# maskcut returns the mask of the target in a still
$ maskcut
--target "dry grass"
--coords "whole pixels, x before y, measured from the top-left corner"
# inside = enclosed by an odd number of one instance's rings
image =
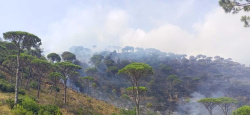
[[[86,111],[91,111],[93,114],[110,115],[113,113],[119,113],[120,109],[103,101],[98,100],[94,98],[88,97],[85,95],[77,92],[68,88],[67,91],[67,104],[64,104],[63,101],[63,92],[64,92],[62,83],[59,86],[60,90],[61,89],[57,96],[57,100],[55,102],[55,93],[53,90],[52,94],[49,94],[49,85],[45,84],[43,84],[41,88],[42,88],[41,92],[40,93],[40,99],[36,98],[37,96],[37,90],[31,88],[28,90],[26,90],[26,95],[28,95],[35,98],[38,103],[42,105],[49,104],[55,104],[59,106],[63,114],[64,115],[76,115],[79,110]],[[5,104],[5,100],[10,99],[8,98],[14,99],[14,94],[12,93],[4,93],[0,92],[0,115],[11,115],[9,107]]]
[[[3,115],[10,115],[11,114],[10,110],[11,111],[9,107],[7,107],[9,106],[5,104],[5,100],[10,99],[8,98],[13,98],[14,94],[12,93],[1,93],[0,91],[0,114]]]
[[[88,97],[85,95],[77,92],[68,88],[67,89],[67,104],[63,104],[64,95],[62,94],[64,93],[63,86],[62,84],[59,85],[60,91],[57,95],[57,99],[55,103],[55,93],[53,90],[52,94],[49,94],[49,86],[45,84],[43,84],[42,89],[40,94],[40,98],[38,99],[37,100],[39,104],[54,104],[58,105],[63,113],[63,115],[75,115],[80,109],[85,110],[91,111],[91,112],[96,114],[96,113],[104,115],[110,115],[113,113],[119,113],[120,109],[103,101],[98,100],[94,98]],[[29,91],[26,91],[27,94],[33,96],[31,97],[36,97],[37,93],[37,90],[31,89],[31,87]]]

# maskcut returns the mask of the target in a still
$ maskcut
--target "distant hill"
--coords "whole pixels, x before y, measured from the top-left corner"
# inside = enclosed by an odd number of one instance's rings
[[[116,75],[118,70],[133,62],[140,62],[148,64],[154,68],[154,75],[151,76],[143,81],[140,85],[144,86],[148,88],[145,101],[140,105],[144,105],[145,108],[147,104],[152,104],[151,109],[155,111],[160,111],[164,113],[167,111],[178,111],[180,105],[187,99],[192,98],[194,94],[198,93],[206,97],[215,97],[226,96],[241,100],[238,106],[249,104],[250,96],[250,90],[248,90],[250,77],[250,68],[242,64],[232,61],[232,59],[225,59],[219,56],[211,57],[202,54],[188,57],[184,54],[178,54],[163,52],[157,49],[151,48],[144,49],[142,48],[136,48],[129,46],[127,46],[119,50],[103,51],[104,52],[95,53],[92,57],[88,58],[86,62],[83,61],[82,64],[85,70],[92,67],[97,69],[98,71],[91,74],[86,72],[82,73],[82,76],[91,76],[95,78],[95,82],[98,87],[96,88],[90,88],[91,92],[86,92],[86,88],[79,86],[81,91],[99,99],[108,101],[119,107],[132,108],[133,106],[131,99],[125,100],[123,96],[128,94],[124,89],[132,85],[120,76]],[[76,55],[78,60],[83,60],[77,51],[73,51]],[[174,80],[168,79],[171,74],[177,76]]]

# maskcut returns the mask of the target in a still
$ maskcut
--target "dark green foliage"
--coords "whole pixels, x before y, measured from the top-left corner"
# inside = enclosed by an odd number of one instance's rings
[[[104,62],[107,67],[114,66],[115,62],[111,59],[107,59],[109,60],[105,60]]]
[[[85,76],[87,77],[82,77],[82,80],[94,81],[94,78],[93,77]]]
[[[60,88],[59,87],[55,87],[55,91],[58,92],[60,92]]]
[[[94,67],[90,68],[88,68],[84,70],[85,73],[92,77],[94,77],[94,73],[95,75],[97,73],[97,69]]]
[[[3,92],[10,92],[8,93],[13,92],[15,91],[15,89],[14,85],[13,85],[2,79],[0,79],[0,90]]]
[[[200,99],[198,102],[200,103],[209,111],[210,115],[212,115],[212,111],[216,105],[217,106],[220,102],[220,100],[216,98],[202,98],[204,99]]]
[[[55,53],[51,53],[47,55],[47,57],[50,61],[54,63],[55,62],[60,62],[61,61],[61,57],[57,54]]]
[[[118,67],[114,66],[111,66],[107,68],[106,72],[113,74],[113,75],[117,73],[118,71]]]
[[[66,92],[67,86],[66,84],[68,79],[74,77],[74,76],[78,76],[79,74],[77,71],[81,69],[82,69],[81,66],[73,64],[74,63],[68,62],[58,62],[54,65],[57,67],[57,71],[63,75],[62,78],[64,81],[64,103],[66,103]]]
[[[17,106],[13,108],[12,113],[15,115],[35,115],[33,114],[38,115],[62,115],[62,113],[59,108],[58,106],[54,105],[41,105],[39,106],[37,102],[33,99],[27,96],[26,95],[20,103],[19,101],[19,104]],[[13,107],[14,106],[14,102],[13,100],[9,100],[7,101],[13,103]]]
[[[17,44],[20,38],[20,44],[22,44],[23,48],[31,49],[29,48],[34,47],[36,47],[41,45],[41,39],[35,35],[27,32],[19,31],[8,31],[10,32],[3,33],[3,36],[5,40],[9,40],[14,43]]]
[[[244,11],[246,12],[250,11],[250,1],[248,0],[220,0],[219,3],[219,5],[223,8],[226,13],[231,13],[235,14],[238,13],[243,10]],[[250,17],[248,16],[242,16],[241,21],[244,22],[245,26],[244,24],[245,27],[249,27],[250,25],[249,26]]]
[[[167,77],[167,81],[170,82],[170,85],[174,85],[181,84],[182,81],[177,77],[179,76],[174,75],[170,75]]]
[[[221,97],[216,99],[220,100],[219,101],[218,105],[219,105],[225,115],[228,115],[228,111],[230,110],[233,105],[234,104],[239,103],[237,101],[231,98],[227,97]]]
[[[32,111],[28,111],[22,106],[18,104],[17,105],[12,111],[11,111],[13,115],[33,115],[33,112]]]
[[[98,67],[104,58],[104,56],[100,55],[93,55],[90,59],[90,63],[94,65],[96,67]]]
[[[140,86],[139,89],[140,94],[141,93],[147,91],[147,88],[145,87]],[[125,89],[127,90],[125,91],[127,91],[137,90],[137,87],[129,87]]]
[[[23,89],[19,89],[18,93],[19,92],[18,94],[25,95],[26,93],[27,92]]]
[[[249,115],[250,111],[250,106],[246,105],[244,106],[243,106],[232,112],[234,113],[231,115]]]
[[[64,51],[61,55],[63,60],[66,61],[70,61],[73,62],[71,61],[76,60],[76,55],[70,52],[65,51],[65,53]]]
[[[124,94],[120,97],[123,99],[129,99],[129,96],[126,94]]]
[[[38,85],[37,82],[33,81],[31,82],[30,83],[30,87],[34,89],[37,89]]]
[[[132,86],[132,95],[135,101],[136,107],[136,114],[139,115],[139,105],[141,93],[140,89],[140,85],[139,84],[142,79],[145,78],[150,75],[154,73],[153,70],[153,68],[147,64],[143,63],[132,63],[126,66],[122,69],[118,71],[118,74],[123,75],[125,78],[126,79],[131,82]],[[144,88],[146,87],[142,88],[143,90],[147,88]]]
[[[40,106],[40,110],[38,111],[38,115],[62,115],[62,113],[59,108],[58,106],[54,105],[43,105],[45,106]]]
[[[149,108],[153,107],[152,106],[152,103],[147,103],[146,107]]]
[[[14,100],[13,100],[9,98],[9,99],[6,100],[6,104],[8,105],[10,109],[13,109],[14,107]]]
[[[128,77],[134,77],[139,80],[144,77],[149,76],[147,75],[153,74],[153,70],[152,67],[147,64],[143,63],[132,63],[126,66],[122,69],[118,71],[118,74],[124,74]]]
[[[22,102],[21,104],[25,110],[26,109],[28,111],[32,111],[33,113],[37,113],[39,110],[39,106],[36,101],[35,101],[32,99],[28,97],[25,97]]]

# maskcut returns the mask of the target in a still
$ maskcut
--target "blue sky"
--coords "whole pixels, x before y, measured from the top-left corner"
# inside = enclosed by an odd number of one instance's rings
[[[233,60],[249,65],[250,63],[248,49],[250,49],[250,34],[249,29],[244,28],[240,20],[241,14],[235,15],[229,14],[225,14],[218,4],[218,0],[45,0],[41,1],[31,0],[2,0],[0,3],[0,33],[11,31],[26,31],[38,35],[43,41],[43,47],[45,52],[55,52],[59,53],[68,49],[74,45],[80,45],[89,48],[96,44],[99,48],[116,45],[121,46],[131,45],[131,46],[147,48],[151,47],[159,49],[166,52],[171,52],[191,55],[204,54],[208,56],[214,56],[219,55],[226,58],[233,58]]]

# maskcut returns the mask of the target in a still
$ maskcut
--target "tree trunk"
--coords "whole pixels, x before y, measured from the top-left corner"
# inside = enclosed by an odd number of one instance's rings
[[[40,86],[41,76],[40,76],[38,80],[38,85],[37,94],[37,98],[39,98],[40,90]],[[38,74],[40,75],[42,74]]]
[[[19,78],[20,72],[19,74],[20,64],[20,56],[19,58],[20,54],[20,49],[18,49],[17,60],[17,64],[16,75],[16,79],[15,92],[15,103],[14,103],[16,107],[18,100],[18,92],[19,86],[18,81],[19,83]]]
[[[20,86],[21,87],[22,87],[22,83],[23,75],[23,70],[21,68],[20,79],[19,80],[20,84],[19,82]]]
[[[54,87],[54,83],[52,86],[49,94],[51,94]]]
[[[30,80],[32,77],[32,72],[31,74],[32,71],[30,66],[29,68],[29,72],[28,79],[25,86],[26,91],[28,89],[28,85],[30,81]]]
[[[212,115],[212,111],[213,110],[209,111],[210,115]]]
[[[12,76],[10,76],[10,84],[12,84]]]
[[[28,78],[25,86],[25,90],[27,90],[29,82],[30,82],[30,78]]]
[[[65,79],[64,82],[64,104],[66,104],[66,96],[67,84],[67,79]]]
[[[56,104],[57,94],[57,83],[55,83],[55,89],[56,87],[55,93],[55,97],[54,104]]]
[[[55,93],[55,99],[54,104],[56,104],[57,96],[57,90]]]
[[[137,82],[136,85],[136,100],[135,98],[136,102],[136,115],[139,115],[139,100],[140,102],[139,94],[139,86]]]

